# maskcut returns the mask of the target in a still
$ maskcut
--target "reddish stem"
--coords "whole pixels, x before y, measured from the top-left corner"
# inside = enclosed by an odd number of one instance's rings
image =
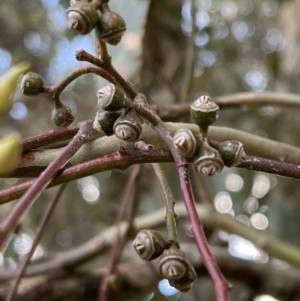
[[[57,159],[50,164],[40,176],[27,191],[22,198],[13,208],[10,212],[7,217],[2,223],[0,230],[0,250],[2,250],[7,239],[9,234],[14,231],[20,219],[40,195],[59,171],[69,160],[77,151],[84,143],[93,132],[92,124],[89,122],[85,122],[80,125],[78,133],[74,137],[73,139],[66,148]]]
[[[178,154],[173,144],[173,140],[169,132],[166,128],[164,124],[156,114],[150,109],[145,106],[138,106],[136,109],[139,114],[151,123],[156,131],[157,131],[168,146],[175,162],[179,177],[182,194],[189,218],[191,229],[195,239],[198,248],[208,272],[214,284],[217,298],[217,301],[228,301],[228,294],[229,284],[224,277],[208,245],[203,228],[202,224],[197,213],[193,194],[190,182],[186,160]]]
[[[18,271],[17,269],[16,274],[15,280],[12,285],[11,289],[8,294],[6,298],[6,301],[11,301],[14,297],[17,292],[18,287],[20,283],[21,279],[24,275],[26,271],[26,269],[28,265],[43,234],[47,224],[60,197],[63,192],[65,185],[62,185],[58,190],[56,194],[52,200],[50,202],[42,218],[40,223],[35,237],[29,252],[28,253],[24,258],[21,263],[18,267]]]

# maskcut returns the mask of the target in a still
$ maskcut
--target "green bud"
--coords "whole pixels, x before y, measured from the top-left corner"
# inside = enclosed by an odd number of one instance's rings
[[[98,101],[98,107],[103,110],[112,111],[117,111],[128,107],[129,103],[129,101],[124,92],[124,91],[117,86],[113,84],[109,83],[104,87],[100,89],[97,93]]]
[[[75,3],[67,10],[67,16],[69,27],[73,30],[80,34],[85,35],[91,32],[99,21],[99,17],[98,12],[94,5],[91,3],[89,3],[82,1]]]
[[[178,153],[186,158],[192,158],[197,151],[202,146],[203,140],[199,133],[194,133],[190,130],[186,129],[179,129],[175,134],[173,138],[173,143]]]
[[[113,128],[116,121],[124,112],[122,111],[98,111],[94,120],[93,127],[95,130],[108,136],[110,136],[114,134],[114,132]]]
[[[43,90],[43,88],[45,84],[44,80],[42,76],[36,73],[32,72],[28,72],[27,74],[23,76],[21,83],[21,90],[24,95],[31,96],[35,96],[40,94]]]
[[[62,105],[64,106],[59,106],[54,108],[52,112],[52,121],[55,126],[60,127],[68,127],[74,121],[75,117],[71,110],[68,106],[66,106]]]
[[[133,243],[133,246],[136,252],[139,256],[141,258],[144,260],[148,260],[149,261],[158,258],[166,247],[166,241],[163,237],[158,231],[150,230],[143,230],[139,231]]]
[[[200,150],[199,155],[197,155],[197,157],[194,161],[194,165],[196,172],[203,175],[212,176],[222,171],[224,164],[222,157],[218,151],[210,146],[205,140],[202,147]]]
[[[166,278],[170,280],[173,280],[180,279],[185,276],[188,272],[189,266],[189,260],[185,253],[178,249],[177,245],[172,245],[169,249],[165,249],[162,254],[159,265],[161,274]]]
[[[116,121],[114,125],[114,132],[117,137],[122,140],[130,142],[136,141],[140,136],[142,129],[142,124],[140,119],[137,115],[136,112],[132,110],[120,116]]]
[[[101,10],[100,21],[96,29],[96,33],[98,37],[107,43],[113,45],[117,45],[121,40],[123,35],[126,30],[126,24],[124,20],[120,15],[116,13],[111,11],[107,3],[103,3],[101,7]]]
[[[189,266],[188,273],[183,277],[179,279],[175,280],[169,280],[169,284],[177,289],[182,292],[186,292],[190,290],[193,284],[193,283],[197,277],[197,275],[194,268],[190,263]]]
[[[218,105],[214,102],[213,102],[211,98],[205,95],[204,95],[200,97],[190,106],[190,112],[192,121],[200,127],[200,130],[204,137],[206,137],[207,133],[208,127],[218,119],[218,115],[219,109]]]

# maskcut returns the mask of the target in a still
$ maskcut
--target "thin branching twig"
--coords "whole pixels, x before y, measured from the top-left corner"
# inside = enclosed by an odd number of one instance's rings
[[[9,292],[5,300],[6,301],[12,301],[15,296],[17,292],[21,279],[24,275],[26,271],[26,269],[29,263],[42,236],[55,207],[59,200],[64,190],[65,186],[66,185],[62,185],[58,190],[53,198],[49,203],[41,220],[34,239],[29,252],[28,253],[24,258],[18,268],[16,272],[16,276]]]
[[[116,237],[115,241],[109,253],[109,255],[107,267],[103,277],[99,292],[99,301],[107,301],[107,293],[109,282],[109,276],[113,273],[116,266],[119,260],[120,255],[127,238],[131,231],[133,226],[133,220],[137,207],[137,198],[135,197],[136,191],[136,180],[140,172],[140,166],[138,165],[133,168],[128,179],[122,194],[122,198],[120,204],[120,210],[117,219],[116,224],[119,225],[124,221],[127,226],[125,231],[121,234],[118,228],[118,237]]]
[[[45,170],[38,179],[33,182],[32,185],[26,192],[20,201],[14,206],[12,210],[5,219],[2,223],[0,229],[0,249],[3,249],[5,243],[7,239],[9,234],[14,231],[19,221],[24,214],[30,207],[40,195],[43,191],[57,174],[84,143],[93,132],[92,124],[89,122],[83,122],[80,126],[78,133],[74,137],[67,147],[58,158],[51,163]]]

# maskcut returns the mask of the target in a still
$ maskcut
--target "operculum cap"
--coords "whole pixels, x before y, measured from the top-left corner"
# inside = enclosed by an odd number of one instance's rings
[[[189,266],[188,273],[183,277],[179,279],[175,280],[169,280],[169,284],[177,289],[182,292],[186,292],[190,290],[194,282],[197,277],[197,275],[194,268],[190,263]]]
[[[221,172],[224,166],[224,163],[222,158],[220,154],[217,150],[213,148],[205,141],[202,147],[198,156],[194,161],[194,166],[197,173],[202,174],[208,176],[212,176]]]
[[[124,91],[117,86],[111,83],[110,83],[99,90],[98,90],[97,94],[98,102],[98,107],[101,109],[109,111],[116,111],[128,107],[129,101],[124,92]]]
[[[191,130],[185,129],[179,129],[175,134],[173,138],[173,142],[174,146],[179,154],[187,158],[191,158],[201,146],[202,142],[198,133],[194,134]]]
[[[159,267],[160,265],[160,271],[163,276],[167,279],[172,280],[180,279],[185,276],[188,272],[189,266],[189,260],[185,253],[178,249],[177,245],[173,245],[168,249],[164,250],[161,257]]]
[[[205,95],[203,95],[197,99],[190,107],[190,112],[192,121],[205,131],[207,131],[207,128],[218,119],[219,106],[214,102],[212,100],[209,96]]]
[[[114,127],[114,132],[116,136],[120,139],[128,142],[132,142],[137,140],[140,136],[142,129],[142,124],[140,119],[135,112],[135,111],[132,110],[120,116],[116,121]]]
[[[72,6],[68,8],[67,12],[67,16],[69,27],[73,30],[77,32],[82,35],[85,35],[91,32],[99,21],[99,15],[97,9],[90,3],[83,1],[77,1],[77,3],[74,2]]]
[[[142,230],[140,231],[139,231],[133,243],[133,246],[136,252],[139,256],[141,258],[148,261],[151,260],[158,258],[166,247],[166,241],[163,237],[158,231],[150,230]]]

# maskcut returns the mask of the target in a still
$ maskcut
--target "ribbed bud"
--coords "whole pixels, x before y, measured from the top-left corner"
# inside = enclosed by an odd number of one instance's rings
[[[95,130],[108,136],[115,134],[113,129],[116,121],[123,113],[123,111],[98,111],[94,120],[93,127]]]
[[[85,35],[91,32],[93,28],[95,28],[96,25],[99,21],[99,17],[97,9],[91,4],[83,1],[78,1],[75,5],[75,2],[67,11],[67,16],[69,27],[73,30],[77,32],[82,35]]]
[[[35,96],[40,94],[43,90],[43,88],[45,84],[44,80],[42,76],[34,72],[28,72],[27,74],[23,76],[21,83],[21,90],[24,95],[31,96]]]
[[[213,123],[218,119],[218,113],[219,109],[218,105],[214,102],[212,100],[209,96],[205,95],[203,95],[197,99],[190,107],[190,112],[192,121],[200,127],[201,132],[205,135],[209,126]]]
[[[140,119],[135,112],[136,111],[129,111],[118,118],[118,119],[115,123],[114,128],[114,132],[117,137],[122,140],[130,142],[136,141],[140,136],[142,130],[141,121]]]
[[[67,127],[72,124],[73,120],[74,122],[75,117],[71,110],[68,106],[66,106],[62,105],[64,106],[55,107],[52,112],[52,121],[55,126],[60,127]]]
[[[140,231],[139,231],[133,243],[133,246],[136,252],[139,256],[141,259],[149,261],[158,258],[162,253],[166,247],[166,242],[162,235],[157,231],[151,230],[142,230]]]
[[[224,163],[227,167],[232,167],[240,165],[243,162],[246,155],[243,145],[241,142],[232,140],[228,140],[230,141],[218,142],[216,146],[214,146],[220,153],[223,159]]]
[[[168,249],[164,250],[160,260],[160,271],[163,276],[168,279],[171,280],[181,279],[183,277],[188,273],[189,265],[190,264],[188,259],[184,252],[178,249],[178,247],[174,245],[173,245]]]
[[[113,45],[117,45],[121,40],[123,35],[126,30],[126,24],[124,20],[120,15],[116,13],[111,11],[107,3],[103,3],[101,7],[101,9],[100,22],[98,23],[96,33],[100,39],[101,39],[107,43]]]
[[[191,158],[196,152],[197,148],[200,148],[201,143],[200,140],[199,133],[196,138],[195,136],[191,130],[185,129],[179,129],[175,134],[173,138],[173,142],[174,146],[179,154],[187,158]]]
[[[122,89],[121,89],[113,84],[109,83],[98,91],[97,93],[98,103],[98,107],[101,109],[109,111],[115,111],[123,109],[128,107],[129,101]]]
[[[186,292],[190,290],[194,282],[197,277],[197,275],[194,268],[190,263],[189,265],[189,269],[187,274],[183,277],[177,280],[169,280],[169,282],[170,286],[174,287],[178,290],[182,292]]]
[[[212,176],[222,171],[223,167],[224,167],[224,163],[220,154],[217,150],[208,145],[207,142],[204,142],[203,146],[200,151],[199,155],[194,161],[194,166],[197,173],[208,176]]]

